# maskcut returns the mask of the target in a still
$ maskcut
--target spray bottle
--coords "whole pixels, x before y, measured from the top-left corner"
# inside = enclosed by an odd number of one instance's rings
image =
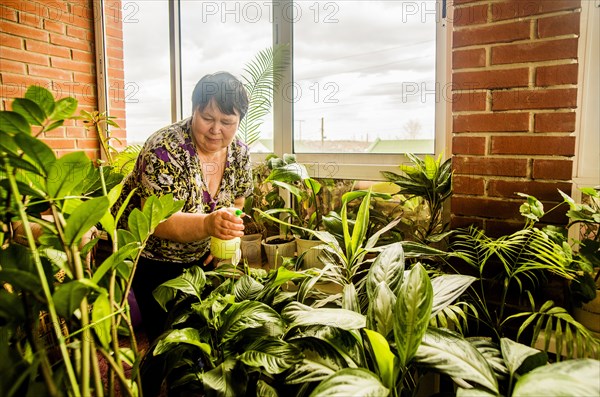
[[[236,237],[232,239],[228,240],[223,240],[216,237],[211,237],[210,246],[210,251],[213,257],[223,260],[232,258],[238,253],[239,258],[239,253],[241,241],[240,237]],[[235,209],[234,214],[239,217],[243,214],[243,211],[239,209]]]

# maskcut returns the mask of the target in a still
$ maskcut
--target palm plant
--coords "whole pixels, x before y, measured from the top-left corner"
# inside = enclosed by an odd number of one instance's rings
[[[451,182],[452,171],[451,166],[451,158],[441,163],[441,153],[437,160],[427,154],[423,160],[410,153],[406,155],[413,165],[399,165],[404,175],[386,171],[381,172],[384,177],[400,187],[400,193],[405,195],[423,198],[427,204],[430,218],[425,228],[418,228],[416,232],[420,241],[426,243],[438,242],[447,236],[446,230],[447,226],[443,219],[443,204],[452,193]]]
[[[278,46],[266,48],[257,53],[254,59],[249,62],[243,69],[242,79],[249,96],[249,107],[244,119],[240,122],[238,134],[239,138],[249,146],[258,140],[260,136],[260,127],[264,122],[263,117],[270,113],[272,108],[274,92],[279,85],[283,77],[283,73],[289,64],[289,49],[287,45],[278,45]]]

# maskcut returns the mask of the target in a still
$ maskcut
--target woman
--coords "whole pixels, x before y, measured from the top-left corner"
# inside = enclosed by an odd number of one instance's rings
[[[243,236],[243,221],[227,209],[233,207],[242,208],[245,198],[252,193],[252,179],[248,147],[235,138],[238,126],[248,109],[248,96],[241,82],[229,73],[221,72],[205,76],[197,83],[192,95],[192,116],[159,130],[149,137],[142,149],[133,172],[125,178],[121,197],[126,197],[135,188],[135,193],[120,220],[126,222],[128,215],[133,208],[142,206],[146,198],[152,195],[159,196],[171,193],[175,200],[183,200],[185,204],[182,209],[157,226],[141,255],[133,282],[133,289],[141,312],[143,324],[151,341],[162,332],[167,316],[152,296],[152,292],[158,285],[181,274],[184,269],[193,265],[208,265],[212,259],[209,252],[209,241],[211,236],[226,240]]]

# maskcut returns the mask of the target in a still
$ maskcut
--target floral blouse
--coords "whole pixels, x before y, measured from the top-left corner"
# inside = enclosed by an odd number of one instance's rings
[[[215,197],[211,196],[203,180],[202,169],[191,135],[191,117],[156,131],[148,138],[139,155],[134,170],[123,181],[122,199],[126,197],[133,188],[137,188],[119,222],[126,225],[128,216],[132,209],[141,207],[141,200],[153,195],[160,197],[171,192],[175,200],[181,200],[185,202],[181,212],[194,213],[209,213],[219,208],[233,206],[236,198],[249,196],[252,192],[253,188],[248,146],[236,139],[229,145],[222,181]],[[188,243],[180,243],[151,236],[148,241],[142,256],[152,259],[188,263],[200,259],[209,249],[209,239]]]

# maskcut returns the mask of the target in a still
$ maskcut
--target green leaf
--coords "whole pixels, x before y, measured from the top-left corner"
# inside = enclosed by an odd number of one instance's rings
[[[248,380],[248,375],[245,370],[243,365],[239,361],[232,358],[228,358],[215,368],[209,371],[199,374],[199,377],[204,387],[204,391],[208,396],[231,397],[246,396],[246,391]]]
[[[77,207],[68,219],[64,232],[65,238],[65,242],[70,246],[78,244],[85,233],[87,233],[92,227],[98,223],[106,211],[108,211],[109,205],[108,198],[105,196],[101,196],[85,201]]]
[[[364,330],[373,353],[373,357],[377,370],[377,372],[384,384],[387,388],[392,389],[395,387],[396,379],[396,372],[397,374],[395,363],[396,356],[391,351],[389,344],[384,336],[378,332],[367,329]]]
[[[194,296],[201,300],[201,295],[206,283],[206,277],[204,271],[198,266],[193,266],[184,270],[183,274],[173,279],[167,281],[158,286],[153,292],[154,297],[166,312],[166,304],[173,299],[174,299],[178,291],[190,295]]]
[[[584,396],[596,396],[600,395],[600,384],[598,376],[600,373],[600,361],[592,359],[575,359],[551,364],[539,367],[521,377],[516,384],[512,395],[515,397],[532,396],[571,396],[575,397]]]
[[[528,370],[547,364],[548,359],[547,354],[541,351],[511,340],[507,338],[501,338],[500,345],[501,343],[501,351],[507,368],[513,376],[516,372],[523,373],[520,369],[526,361],[529,363]]]
[[[42,126],[46,118],[46,115],[42,109],[34,102],[28,99],[24,98],[15,98],[12,104],[12,110],[22,115],[26,119],[29,124],[38,126]]]
[[[172,330],[166,335],[160,338],[159,342],[154,349],[153,354],[155,356],[168,352],[173,349],[173,345],[183,344],[197,347],[209,356],[211,353],[211,346],[203,341],[198,330],[194,328],[184,328],[182,329],[178,329]]]
[[[67,97],[56,101],[54,111],[50,114],[49,118],[55,120],[67,119],[73,115],[77,108],[78,104],[77,100],[71,97]]]
[[[129,215],[128,220],[128,228],[137,241],[141,243],[145,242],[151,232],[150,227],[150,222],[148,218],[138,208],[134,208]]]
[[[280,374],[302,360],[302,356],[300,350],[294,346],[286,342],[280,340],[269,338],[260,338],[253,343],[245,347],[244,352],[237,358],[249,367],[263,368],[268,374]]]
[[[367,313],[367,327],[377,332],[386,337],[394,330],[394,309],[396,301],[396,297],[393,292],[383,280],[377,287],[373,293],[373,296],[369,299],[369,303]]]
[[[15,142],[19,145],[21,149],[32,161],[39,169],[45,171],[41,174],[44,176],[48,175],[49,170],[56,160],[56,156],[50,147],[40,140],[27,134],[16,134],[14,137]]]
[[[259,282],[250,276],[248,275],[243,275],[239,280],[235,282],[233,290],[237,302],[240,302],[244,300],[251,300],[256,298],[261,290],[265,287]]]
[[[223,321],[220,331],[221,339],[224,342],[231,340],[247,329],[259,328],[267,326],[275,335],[283,333],[283,321],[277,312],[267,305],[261,302],[251,301],[245,301],[233,304],[224,314]]]
[[[53,94],[48,90],[40,86],[35,85],[31,85],[27,90],[24,97],[32,101],[38,105],[42,109],[45,114],[44,119],[53,112],[55,105]]]
[[[14,293],[10,293],[4,289],[0,289],[0,323],[5,324],[11,323],[15,324],[20,324],[26,321],[25,312],[22,301],[18,295]]]
[[[303,164],[297,163],[291,163],[278,168],[273,169],[265,181],[265,182],[276,181],[290,183],[306,179],[310,177],[306,168]]]
[[[118,267],[122,264],[127,260],[132,260],[132,256],[134,256],[142,248],[138,242],[133,242],[118,246],[118,250],[105,259],[102,263],[94,272],[92,279],[96,284],[99,284],[102,279],[107,272],[114,269]]]
[[[426,271],[418,262],[410,271],[407,278],[401,287],[397,298],[394,310],[394,334],[399,357],[399,364],[402,368],[406,367],[416,353],[428,326],[432,306],[433,296],[432,286]]]
[[[65,155],[58,159],[49,169],[47,181],[47,191],[50,198],[62,199],[66,196],[72,195],[76,196],[82,193],[77,189],[86,179],[93,167],[92,161],[86,156],[84,152],[73,152]]]
[[[289,328],[298,326],[315,325],[323,325],[340,328],[346,330],[354,330],[366,327],[366,318],[361,314],[350,310],[333,308],[320,308],[316,309],[297,302],[292,302],[285,307],[281,313],[284,318],[292,323]]]
[[[331,343],[324,339],[317,336],[305,336],[291,339],[289,342],[301,349],[304,359],[294,367],[286,376],[286,384],[302,384],[308,382],[313,382],[320,381],[342,369],[348,367],[346,360]]]
[[[348,310],[356,312],[361,314],[360,305],[358,299],[358,295],[355,287],[353,283],[348,284],[344,285],[342,293],[342,308]]]
[[[363,396],[384,397],[389,395],[389,389],[382,385],[379,378],[374,374],[366,369],[358,368],[347,368],[341,370],[322,381],[313,391],[309,397],[336,397]]]
[[[30,125],[25,117],[18,113],[13,111],[0,111],[0,131],[2,131],[11,134],[23,133],[27,134],[31,134],[31,129]]]
[[[259,397],[278,397],[277,389],[271,386],[264,381],[259,379],[257,382],[256,389],[256,396]]]
[[[352,231],[351,244],[351,251],[346,253],[349,258],[353,258],[358,251],[362,244],[365,239],[367,231],[369,224],[369,210],[371,194],[370,190],[363,199],[360,206],[356,217],[356,221],[354,227]]]
[[[440,311],[451,304],[463,294],[466,290],[476,279],[475,277],[463,275],[444,274],[432,279],[431,281],[433,292],[433,298],[431,316],[432,318]]]
[[[109,316],[112,314],[111,309],[110,301],[107,293],[106,292],[99,295],[93,303],[92,320],[94,323],[93,330],[101,344],[105,349],[109,349],[109,346],[112,339],[111,334],[111,321]]]
[[[0,280],[6,282],[11,285],[15,288],[26,291],[29,291],[35,294],[42,294],[42,286],[38,275],[29,271],[17,269],[9,268],[3,268],[0,272]]]
[[[59,285],[53,295],[53,299],[56,307],[57,312],[61,317],[70,318],[79,307],[83,298],[87,295],[90,290],[90,287],[79,281],[73,281]]]
[[[404,250],[401,243],[394,243],[385,248],[377,257],[369,269],[366,279],[366,287],[368,296],[370,300],[374,298],[375,290],[383,281],[396,295],[401,285],[405,267]]]
[[[423,339],[415,357],[415,362],[421,365],[425,365],[451,377],[460,379],[467,382],[474,382],[498,394],[498,386],[495,375],[486,360],[478,350],[470,343],[460,336],[452,332],[434,328],[430,328]]]

